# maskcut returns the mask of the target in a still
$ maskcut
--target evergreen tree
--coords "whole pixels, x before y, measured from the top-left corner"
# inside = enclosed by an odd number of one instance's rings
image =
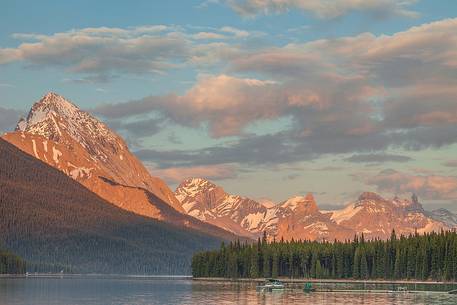
[[[360,262],[360,278],[364,279],[368,279],[369,277],[368,265],[367,261],[366,252],[364,251],[363,250],[361,255]]]

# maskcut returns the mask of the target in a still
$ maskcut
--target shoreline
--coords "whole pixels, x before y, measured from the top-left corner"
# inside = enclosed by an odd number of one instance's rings
[[[0,279],[4,278],[8,278],[12,279],[17,278],[111,278],[113,279],[118,278],[141,279],[164,279],[187,280],[191,280],[193,276],[189,275],[145,275],[123,274],[72,274],[50,273],[31,273],[27,274],[0,274]]]
[[[30,274],[0,274],[0,279],[10,279],[41,278],[108,278],[151,279],[163,279],[186,280],[191,280],[197,282],[230,282],[235,283],[239,282],[246,283],[263,283],[267,278],[238,278],[204,277],[193,277],[189,275],[140,275],[118,274],[71,274],[49,273],[32,273]],[[318,279],[296,278],[286,278],[278,277],[278,279],[284,283],[292,284],[315,283],[343,283],[366,284],[410,284],[433,285],[457,285],[457,281],[432,281],[410,280],[366,280],[344,279]]]
[[[413,284],[436,285],[457,285],[457,282],[453,281],[428,281],[406,280],[365,280],[343,279],[315,279],[297,278],[295,279],[278,277],[278,279],[284,283],[297,283],[297,284],[310,282],[311,283],[348,283],[371,284]],[[192,279],[193,281],[210,282],[250,282],[255,283],[264,282],[267,278],[240,278],[236,279],[224,278],[203,278],[193,277]]]

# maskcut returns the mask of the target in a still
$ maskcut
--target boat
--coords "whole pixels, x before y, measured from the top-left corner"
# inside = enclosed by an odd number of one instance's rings
[[[457,289],[453,290],[452,290],[447,293],[451,294],[457,294]]]
[[[408,288],[405,286],[400,286],[395,289],[387,291],[390,293],[408,293]]]
[[[304,284],[303,291],[307,293],[314,292],[317,290],[312,286],[312,283],[308,282]]]
[[[267,279],[264,284],[260,285],[259,284],[256,288],[257,291],[261,292],[265,292],[280,291],[285,289],[285,285],[280,281],[276,279]]]

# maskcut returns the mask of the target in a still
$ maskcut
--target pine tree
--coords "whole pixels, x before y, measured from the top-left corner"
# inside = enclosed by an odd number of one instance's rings
[[[278,263],[279,265],[278,254],[276,253],[274,253],[272,259],[272,269],[271,273],[273,278],[274,278],[278,277],[279,273],[279,268]]]
[[[368,265],[367,260],[366,253],[364,250],[361,255],[360,266],[360,278],[364,279],[368,279],[369,277]]]
[[[257,251],[255,251],[255,252],[251,254],[250,271],[250,277],[253,278],[258,278],[259,276],[259,270],[258,266],[259,260]]]
[[[353,278],[357,279],[360,278],[360,265],[361,259],[360,252],[360,248],[357,248],[354,255],[353,270]]]

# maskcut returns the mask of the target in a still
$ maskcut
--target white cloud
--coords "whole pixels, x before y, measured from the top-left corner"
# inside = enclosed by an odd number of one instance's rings
[[[407,0],[403,1],[393,0],[226,0],[225,2],[235,11],[240,15],[250,17],[263,14],[264,15],[280,13],[295,9],[310,13],[319,18],[326,19],[334,18],[354,12],[358,11],[368,13],[376,17],[384,17],[392,15],[396,15],[408,17],[417,17],[418,13],[408,8],[417,1],[413,0]]]
[[[121,28],[114,28],[106,27],[78,29],[46,35],[29,33],[17,33],[12,36],[22,42],[15,48],[0,48],[0,65],[15,62],[24,62],[27,66],[40,67],[55,67],[63,69],[70,73],[84,75],[75,79],[106,80],[121,74],[141,74],[145,73],[162,74],[170,70],[198,64],[214,64],[237,50],[237,46],[233,45],[210,42],[213,40],[230,39],[232,43],[237,39],[244,39],[249,36],[249,32],[230,27],[196,32],[190,27],[184,28],[177,26],[155,25],[146,25],[137,27]]]
[[[443,199],[448,200],[457,199],[457,176],[425,175],[413,175],[393,170],[384,170],[378,174],[367,179],[366,183],[370,185],[375,185],[379,191],[400,194],[415,193],[425,199],[435,199],[433,200]]]
[[[233,27],[227,26],[220,28],[220,31],[232,34],[237,37],[244,38],[249,36],[251,34],[247,31],[238,29]]]
[[[212,32],[199,32],[191,36],[195,39],[208,39],[206,40],[213,39],[219,40],[222,39],[226,39],[227,37],[221,34],[216,33]]]
[[[234,165],[226,164],[221,164],[219,165],[196,166],[186,167],[172,167],[164,169],[160,169],[152,167],[150,167],[151,173],[156,176],[159,176],[167,182],[172,184],[179,183],[188,178],[192,178],[196,177],[203,178],[211,180],[219,180],[232,178],[236,178],[237,169]]]

